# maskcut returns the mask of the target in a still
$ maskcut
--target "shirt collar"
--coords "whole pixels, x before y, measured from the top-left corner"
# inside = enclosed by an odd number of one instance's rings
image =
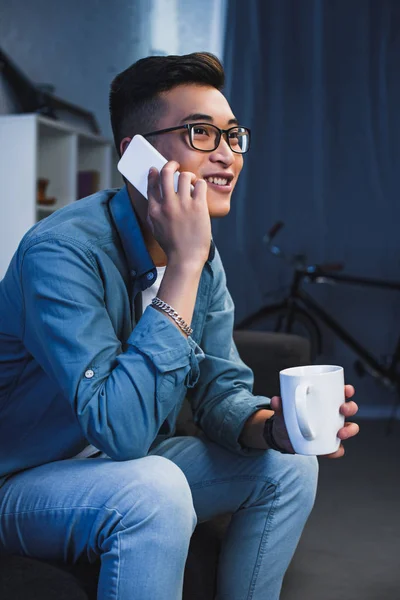
[[[142,289],[144,289],[153,283],[157,274],[156,269],[144,242],[143,236],[126,187],[125,185],[114,195],[109,204],[111,215],[120,238],[131,276],[138,279],[144,277],[145,282]]]
[[[109,203],[111,215],[120,238],[131,276],[135,278],[144,278],[147,283],[144,283],[142,289],[149,287],[154,281],[157,275],[156,269],[144,242],[143,236],[126,187],[125,185],[113,196]],[[209,256],[206,262],[211,262],[215,255],[215,243],[211,240]]]

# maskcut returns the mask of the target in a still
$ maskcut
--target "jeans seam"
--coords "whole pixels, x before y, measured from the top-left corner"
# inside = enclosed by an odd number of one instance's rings
[[[120,579],[120,571],[122,556],[121,552],[120,535],[121,531],[117,533],[118,549],[118,554],[119,558],[117,562],[117,576],[116,595],[116,599],[118,599],[120,595],[119,593]]]
[[[259,550],[253,573],[248,595],[246,600],[251,600],[253,597],[256,584],[258,576],[268,540],[269,534],[272,528],[272,524],[276,508],[278,504],[280,497],[280,486],[278,482],[275,487],[275,498],[266,517],[265,524],[263,532],[261,539]]]
[[[195,484],[190,484],[191,489],[200,489],[200,488],[215,484],[228,483],[234,481],[262,481],[268,484],[272,484],[278,489],[279,483],[272,479],[259,476],[255,475],[242,475],[226,478],[221,478],[208,480]]]
[[[117,509],[109,507],[105,505],[94,507],[96,506],[85,505],[81,506],[57,507],[51,507],[39,509],[33,509],[13,512],[1,513],[0,517],[7,516],[14,516],[27,514],[34,513],[47,512],[60,510],[61,511],[67,511],[79,509],[83,509],[94,510],[98,511],[104,508],[108,511],[114,511],[122,520],[123,516]],[[127,528],[123,525],[124,529]]]

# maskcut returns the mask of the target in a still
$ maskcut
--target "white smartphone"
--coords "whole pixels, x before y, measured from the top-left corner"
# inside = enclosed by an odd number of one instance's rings
[[[118,163],[117,167],[120,173],[147,199],[148,174],[151,167],[156,167],[159,172],[168,161],[141,135],[135,135],[132,139]],[[178,187],[179,172],[177,171],[174,176],[174,186],[176,192]]]

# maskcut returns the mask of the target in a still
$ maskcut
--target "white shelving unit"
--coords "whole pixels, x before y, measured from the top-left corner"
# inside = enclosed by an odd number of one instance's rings
[[[1,192],[0,205],[0,281],[4,275],[12,256],[25,232],[38,221],[58,209],[77,200],[77,180],[79,171],[95,170],[99,172],[99,189],[120,185],[120,180],[114,166],[114,159],[112,142],[99,136],[77,130],[67,124],[34,114],[0,116],[0,146],[1,150],[0,171]],[[56,204],[48,206],[37,204],[37,182],[39,178],[49,179],[46,196],[56,198]]]

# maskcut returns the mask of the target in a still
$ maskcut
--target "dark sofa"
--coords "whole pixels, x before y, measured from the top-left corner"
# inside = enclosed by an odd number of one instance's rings
[[[44,562],[20,556],[0,556],[0,600],[95,600],[99,565],[78,564],[72,565]],[[252,331],[236,331],[234,337],[242,360],[252,368],[255,376],[254,393],[270,396],[279,394],[279,371],[286,367],[308,364],[310,360],[310,348],[307,340],[294,335],[280,334]],[[198,525],[192,537],[185,572],[183,600],[214,600],[216,573],[220,543],[230,519],[230,515],[222,515],[209,522]],[[196,428],[192,421],[189,407],[186,405],[181,412],[177,434],[196,435]]]

